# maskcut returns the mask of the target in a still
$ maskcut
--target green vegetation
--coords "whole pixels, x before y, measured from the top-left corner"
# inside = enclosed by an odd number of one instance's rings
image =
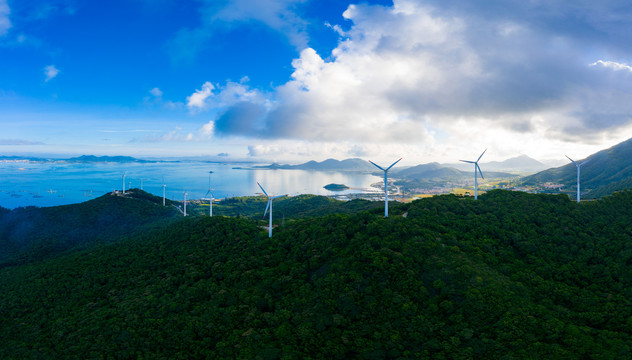
[[[0,267],[9,264],[41,259],[73,249],[88,247],[100,243],[114,242],[123,236],[129,236],[150,230],[161,224],[167,223],[179,216],[179,212],[170,205],[171,201],[167,199],[167,207],[162,207],[162,199],[138,189],[130,189],[125,197],[111,194],[107,194],[91,201],[70,205],[40,208],[35,207],[19,208],[12,211],[0,209]]]
[[[630,188],[632,175],[632,162],[629,161],[632,157],[632,138],[610,148],[598,152],[585,159],[578,159],[574,158],[575,161],[581,162],[589,160],[586,164],[581,167],[581,187],[582,193],[586,193],[585,197],[592,198],[596,198],[610,194],[614,191]],[[570,163],[561,167],[549,169],[521,179],[520,184],[529,186],[542,184],[547,182],[564,184],[564,191],[570,194],[576,193],[577,175],[577,169],[575,165]]]
[[[323,196],[311,195],[298,195],[296,196],[274,199],[273,209],[275,214],[274,219],[274,223],[281,222],[283,218],[290,219],[296,219],[340,213],[350,214],[365,210],[377,210],[383,207],[383,203],[359,199],[348,201],[342,201]],[[213,215],[218,216],[245,217],[253,219],[261,219],[266,206],[267,199],[263,196],[257,197],[238,197],[225,199],[213,205]],[[187,206],[187,211],[193,213],[200,215],[204,215],[208,214],[208,202]],[[393,203],[396,212],[399,207],[398,203]]]
[[[378,210],[295,219],[278,228],[271,240],[252,219],[221,217],[180,217],[151,231],[146,231],[118,240],[36,262],[0,268],[0,359],[108,358],[137,359],[220,358],[275,359],[311,358],[540,359],[624,359],[632,357],[632,192],[620,192],[598,201],[576,204],[565,195],[536,195],[495,190],[480,196],[478,200],[447,195],[397,205],[397,214],[385,219]],[[311,201],[326,201],[314,196]]]
[[[331,183],[332,184],[325,185],[324,188],[331,191],[341,191],[349,189],[349,187],[343,184],[339,184]]]

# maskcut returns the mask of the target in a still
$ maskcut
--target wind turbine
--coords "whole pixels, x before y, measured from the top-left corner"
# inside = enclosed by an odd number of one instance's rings
[[[478,163],[484,154],[487,150],[486,148],[484,151],[479,157],[476,161],[460,160],[460,161],[468,163],[473,163],[475,166],[474,170],[475,178],[475,201],[477,198],[477,169],[478,171],[483,179],[484,179],[482,172]]]
[[[212,217],[212,211],[213,195],[212,193],[213,189],[211,189],[211,178],[210,174],[214,173],[212,172],[214,171],[209,171],[209,188],[206,194],[202,199],[203,200],[209,200],[209,216]],[[206,197],[210,194],[210,198]]]
[[[126,177],[125,171],[123,175],[122,174],[123,182],[123,190],[122,192],[124,196],[125,194],[125,175]]]
[[[186,213],[186,196],[189,194],[185,192],[183,194],[184,198],[183,203],[183,213],[185,217],[187,216]]]
[[[387,178],[388,170],[391,168],[397,163],[403,159],[401,158],[400,158],[388,167],[385,169],[376,164],[369,160],[369,162],[381,170],[384,171],[384,183],[385,203],[385,217],[388,217],[388,193],[387,182],[388,176]]]
[[[166,202],[165,198],[166,192],[166,184],[164,182],[164,176],[163,178],[163,182],[162,180],[163,184],[162,186],[163,190],[163,207],[166,206]]]
[[[577,203],[581,202],[580,201],[580,169],[582,165],[586,164],[589,160],[589,159],[582,162],[583,163],[578,163],[576,162],[566,155],[565,155],[577,168]]]
[[[270,209],[269,224],[269,237],[272,237],[272,200],[282,197],[287,196],[287,194],[270,197],[261,185],[257,182],[258,185],[261,189],[267,198],[268,199],[265,211],[263,216],[265,219],[265,216],[268,210],[268,208]]]

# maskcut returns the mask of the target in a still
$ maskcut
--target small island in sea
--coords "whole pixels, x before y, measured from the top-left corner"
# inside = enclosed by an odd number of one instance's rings
[[[341,191],[349,189],[349,187],[343,184],[336,184],[332,183],[332,184],[325,185],[324,188],[331,191]]]

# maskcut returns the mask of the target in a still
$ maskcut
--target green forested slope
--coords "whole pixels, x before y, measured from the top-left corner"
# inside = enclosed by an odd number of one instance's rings
[[[283,218],[291,219],[295,219],[319,216],[340,213],[353,213],[364,210],[377,210],[383,207],[383,202],[377,202],[361,199],[357,199],[349,201],[342,201],[323,196],[307,194],[293,196],[275,199],[273,203],[273,210],[275,223]],[[261,219],[265,210],[267,200],[264,196],[237,197],[224,199],[220,202],[213,205],[213,215],[224,216],[235,216],[246,217],[254,219]],[[209,210],[208,207],[208,201],[204,201],[199,204],[191,207],[191,212],[200,215],[207,215]],[[391,206],[398,212],[399,204],[394,201]]]
[[[492,191],[475,200],[446,195],[410,203],[407,215],[387,218],[368,212],[296,220],[277,229],[272,240],[253,221],[236,218],[184,218],[158,231],[49,260],[0,269],[0,340],[0,359],[43,358],[289,358],[566,359],[623,359],[632,357],[632,195],[627,191],[595,202],[576,204],[566,197]]]
[[[76,204],[43,208],[31,207],[0,211],[0,266],[10,263],[30,261],[48,257],[72,249],[90,246],[98,243],[115,241],[124,236],[128,236],[154,228],[176,218],[180,212],[170,206],[162,207],[162,199],[138,189],[130,189],[125,197],[107,194],[93,200]]]
[[[632,178],[632,139],[629,139],[610,148],[603,150],[591,155],[585,159],[580,159],[574,158],[575,161],[580,163],[589,161],[581,167],[581,190],[589,197],[595,198],[610,194],[614,191],[629,188],[629,179]],[[528,185],[536,185],[548,182],[564,184],[566,187],[565,191],[570,193],[576,192],[577,176],[577,168],[573,163],[569,162],[568,164],[560,167],[549,169],[521,179],[521,183]]]

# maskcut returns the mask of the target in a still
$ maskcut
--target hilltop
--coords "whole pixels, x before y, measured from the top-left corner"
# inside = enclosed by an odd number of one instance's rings
[[[0,319],[0,358],[91,358],[97,356],[117,358],[417,358],[425,359],[448,358],[613,358],[620,359],[632,357],[632,224],[632,192],[621,192],[598,201],[576,204],[565,195],[540,195],[494,190],[474,199],[445,195],[402,204],[407,216],[382,217],[377,210],[297,219],[277,228],[271,240],[254,220],[231,217],[180,217],[160,228],[40,261],[0,269]]]
[[[578,162],[589,161],[581,167],[581,187],[583,196],[590,198],[595,198],[612,193],[613,191],[626,189],[630,187],[630,179],[632,179],[632,138],[610,148],[598,152],[584,159],[573,159]],[[576,191],[577,177],[577,169],[575,165],[569,162],[567,165],[546,170],[522,179],[521,183],[525,185],[537,185],[549,182],[552,183],[562,184],[567,192],[571,193]]]
[[[33,207],[19,208],[12,210],[0,208],[0,266],[5,262],[20,262],[43,258],[74,249],[88,247],[96,244],[116,241],[125,236],[131,236],[169,222],[178,216],[179,212],[171,206],[162,207],[162,199],[138,189],[130,189],[124,197],[119,193],[110,193],[89,201],[76,204],[41,208]],[[171,201],[167,200],[169,206]]]

